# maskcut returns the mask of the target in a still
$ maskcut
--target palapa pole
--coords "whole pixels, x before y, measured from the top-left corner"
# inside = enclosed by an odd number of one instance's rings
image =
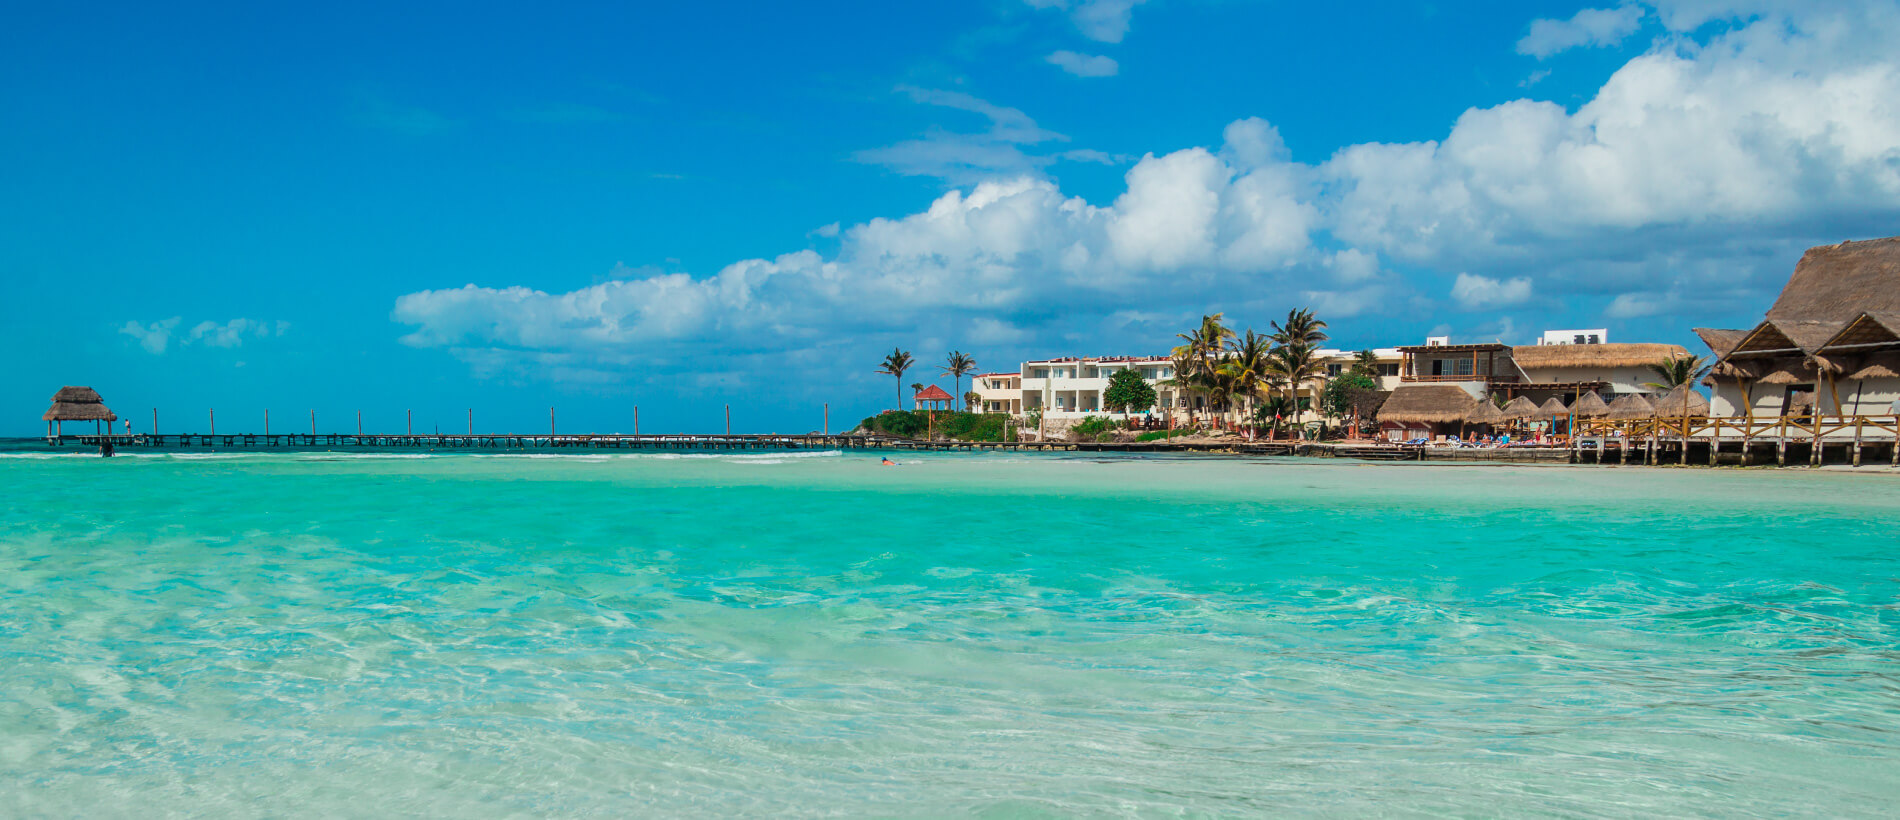
[[[359,409],[356,414],[357,424],[357,433],[360,437],[362,434],[362,429],[361,412]]]
[[[633,409],[633,426],[635,436],[639,436],[639,409],[636,404]]]
[[[153,418],[152,423],[151,434],[155,436],[158,432],[157,419],[157,412],[155,407],[152,412]]]
[[[472,412],[472,408],[468,408],[468,431],[471,436],[473,435]]]
[[[829,434],[829,407],[828,403],[824,403],[824,412],[823,435],[828,436]]]
[[[313,436],[317,433],[314,415],[314,409],[310,409],[311,432]]]
[[[550,408],[550,435],[552,438],[555,434],[556,429],[555,422],[555,409],[552,405]]]
[[[215,436],[215,410],[214,408],[209,411],[210,421],[210,433]]]
[[[413,410],[406,410],[406,435],[413,435]]]
[[[269,434],[269,413],[268,409],[264,409],[264,433],[267,437]]]
[[[731,436],[731,428],[730,405],[726,403],[725,408],[725,432],[727,436]]]

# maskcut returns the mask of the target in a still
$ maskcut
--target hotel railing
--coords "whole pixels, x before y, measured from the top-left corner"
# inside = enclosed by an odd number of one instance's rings
[[[1573,437],[1617,436],[1632,439],[1656,437],[1662,439],[1787,439],[1801,441],[1824,440],[1900,439],[1900,415],[1806,415],[1773,417],[1655,417],[1644,419],[1578,419]]]

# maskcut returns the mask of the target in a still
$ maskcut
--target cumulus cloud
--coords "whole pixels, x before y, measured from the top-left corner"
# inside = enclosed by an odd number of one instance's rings
[[[1120,43],[1130,29],[1133,8],[1146,0],[1025,0],[1030,6],[1041,9],[1053,8],[1067,11],[1072,21],[1084,37],[1101,42]]]
[[[1890,232],[1900,208],[1900,64],[1887,44],[1900,39],[1900,16],[1869,4],[1840,4],[1801,10],[1684,3],[1656,8],[1665,27],[1689,20],[1730,22],[1672,35],[1618,69],[1592,98],[1573,109],[1529,98],[1464,111],[1438,141],[1349,145],[1317,163],[1296,161],[1273,125],[1255,118],[1232,122],[1214,145],[1144,155],[1125,173],[1122,193],[1106,203],[1065,194],[1021,147],[1063,140],[1020,111],[957,92],[904,89],[915,101],[980,115],[989,129],[942,145],[1015,152],[1010,162],[959,162],[969,180],[916,213],[838,228],[835,249],[739,261],[707,277],[618,270],[610,281],[574,290],[478,285],[405,294],[393,310],[411,345],[449,349],[478,369],[640,366],[659,371],[718,352],[728,363],[785,350],[816,361],[906,338],[1021,340],[1076,350],[1133,304],[1149,315],[1189,315],[1213,305],[1305,301],[1334,316],[1451,306],[1478,311],[1527,304],[1535,297],[1586,314],[1628,319],[1732,305],[1760,307],[1803,244]],[[1458,272],[1447,290],[1421,295],[1407,288],[1402,273]]]
[[[1058,50],[1047,56],[1044,61],[1057,66],[1068,73],[1080,77],[1104,77],[1117,75],[1119,68],[1118,63],[1111,58],[1104,56],[1082,54],[1067,50]]]
[[[1597,47],[1614,45],[1621,42],[1640,27],[1644,12],[1640,6],[1627,5],[1616,8],[1583,9],[1567,20],[1541,19],[1533,21],[1527,34],[1516,44],[1518,53],[1533,56],[1541,59],[1572,48],[1588,46]]]
[[[154,354],[163,354],[169,345],[172,330],[182,322],[182,317],[172,317],[145,324],[135,321],[129,321],[119,329],[120,333],[133,337],[148,352]]]
[[[240,346],[248,335],[261,338],[284,335],[290,326],[288,322],[280,320],[273,322],[239,318],[225,322],[203,321],[195,325],[177,340],[179,345],[203,344],[215,347],[228,348]],[[164,354],[173,340],[173,333],[182,323],[182,316],[142,324],[137,321],[129,321],[119,329],[120,333],[134,337],[146,351],[155,354]]]
[[[1511,306],[1521,304],[1529,300],[1532,290],[1532,283],[1528,276],[1503,280],[1463,273],[1458,273],[1451,291],[1451,298],[1463,309],[1472,310]]]

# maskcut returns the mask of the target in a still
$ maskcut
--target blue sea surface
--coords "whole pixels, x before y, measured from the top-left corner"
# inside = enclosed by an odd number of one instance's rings
[[[1798,471],[1369,465],[1338,461],[989,455],[902,456],[894,469],[863,453],[627,454],[125,453],[116,458],[0,452],[0,813],[9,816],[1234,816],[1891,816],[1900,789],[1900,476]]]

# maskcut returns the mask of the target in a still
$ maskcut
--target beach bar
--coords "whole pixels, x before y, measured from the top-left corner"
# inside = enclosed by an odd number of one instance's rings
[[[117,421],[117,416],[105,406],[99,393],[87,386],[64,386],[53,395],[51,407],[43,414],[43,420],[48,423],[48,439],[55,439],[63,435],[63,421],[94,421],[96,434],[110,434],[110,424]]]

